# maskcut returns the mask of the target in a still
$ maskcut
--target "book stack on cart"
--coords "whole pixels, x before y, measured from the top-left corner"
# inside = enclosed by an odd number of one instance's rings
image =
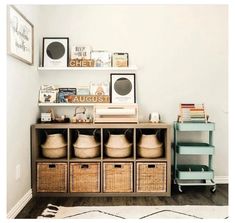
[[[180,105],[180,121],[183,122],[206,122],[206,115],[205,111],[204,104],[194,104],[190,103],[190,104],[183,103],[181,104]]]

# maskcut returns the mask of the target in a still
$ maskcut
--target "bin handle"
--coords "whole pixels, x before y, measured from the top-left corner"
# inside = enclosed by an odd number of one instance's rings
[[[148,168],[157,168],[157,165],[153,164],[148,164]]]
[[[88,169],[89,167],[89,165],[87,164],[81,164],[81,168],[84,169]]]
[[[54,164],[49,164],[48,167],[51,168],[56,168],[56,165]]]

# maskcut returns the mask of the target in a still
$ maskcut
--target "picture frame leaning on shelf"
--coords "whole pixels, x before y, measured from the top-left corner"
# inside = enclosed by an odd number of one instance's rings
[[[67,37],[43,37],[43,44],[42,63],[42,67],[68,67],[69,65],[69,38]]]
[[[132,104],[136,103],[136,80],[135,73],[111,73],[110,76],[110,93],[111,103]]]

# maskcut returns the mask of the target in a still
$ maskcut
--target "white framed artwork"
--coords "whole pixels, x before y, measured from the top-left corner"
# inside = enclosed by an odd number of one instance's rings
[[[121,73],[117,74],[113,73],[111,74],[110,75],[111,95],[111,103],[115,103],[130,104],[136,103],[136,91],[135,74],[133,73],[127,73],[129,74],[123,73]]]
[[[17,7],[10,5],[12,6],[8,6],[8,14],[7,18],[8,30],[8,54],[30,65],[33,65],[34,59],[33,55],[34,53],[34,27],[30,21],[21,13],[15,8]]]
[[[67,37],[44,37],[43,40],[43,46],[42,65],[44,67],[66,67],[68,66],[69,58],[69,38]]]

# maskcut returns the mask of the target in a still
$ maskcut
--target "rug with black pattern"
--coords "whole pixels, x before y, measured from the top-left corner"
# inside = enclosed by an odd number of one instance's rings
[[[202,205],[194,206],[189,205],[181,206],[84,206],[66,207],[49,204],[47,207],[38,218],[41,219],[49,218],[60,219],[96,219],[100,218],[124,219],[128,219],[132,218],[139,219],[164,218],[169,218],[178,219],[176,218],[202,219],[215,218],[224,219],[228,218],[228,206],[200,206]]]

